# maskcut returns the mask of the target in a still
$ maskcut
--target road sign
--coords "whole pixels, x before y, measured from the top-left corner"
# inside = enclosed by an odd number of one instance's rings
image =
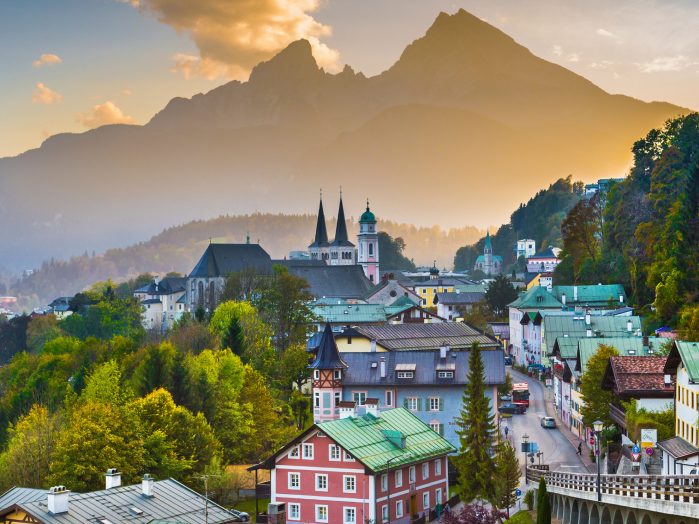
[[[650,456],[652,455],[654,450],[653,449],[652,447],[648,447],[647,449],[646,447],[646,453],[649,457]]]
[[[634,445],[632,448],[632,453],[635,454],[639,454],[641,450],[639,446],[638,445]]]
[[[657,429],[641,429],[641,446],[645,448],[650,448],[654,447],[657,443]]]
[[[538,444],[535,442],[531,442],[529,451],[532,453],[535,453],[539,451]]]
[[[522,492],[518,487],[515,491],[516,496],[518,497],[522,495]]]
[[[595,443],[595,441],[594,437],[590,437],[589,442],[589,443],[592,447]]]
[[[640,453],[632,453],[632,462],[636,463],[640,462]]]

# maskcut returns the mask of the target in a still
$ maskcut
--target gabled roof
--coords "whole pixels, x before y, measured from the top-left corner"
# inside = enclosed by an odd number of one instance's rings
[[[531,260],[542,259],[558,258],[556,254],[554,253],[553,248],[554,247],[549,246],[549,247],[532,256],[527,258],[527,261]]]
[[[390,304],[390,307],[409,307],[419,305],[408,296],[403,295],[403,296],[398,297],[395,301]]]
[[[253,269],[262,274],[270,274],[272,267],[271,258],[259,244],[209,244],[204,253],[189,276],[198,278],[219,277],[225,277],[233,273],[249,269]]]
[[[326,247],[329,245],[326,225],[323,207],[322,198],[321,198],[319,206],[316,229],[314,240],[315,241],[308,246],[309,248],[316,247]]]
[[[552,294],[561,302],[563,302],[563,295],[565,295],[566,305],[572,304],[576,304],[592,306],[606,306],[611,303],[616,304],[626,304],[626,295],[623,286],[619,284],[603,285],[598,285],[566,286],[552,286]],[[618,299],[623,296],[622,302]],[[577,296],[577,300],[573,298]]]
[[[13,487],[1,495],[0,496],[0,511],[11,506],[33,501],[37,501],[46,498],[48,494],[48,490],[31,488]]]
[[[614,392],[616,397],[626,400],[634,398],[665,398],[672,399],[674,395],[675,383],[674,378],[666,385],[664,369],[666,357],[662,356],[612,356],[609,361],[602,384],[602,388]]]
[[[432,387],[440,385],[466,385],[468,381],[470,351],[448,351],[446,359],[441,359],[438,351],[421,350],[417,351],[369,352],[341,352],[341,357],[348,367],[343,376],[343,386],[401,386],[409,388],[417,386],[425,386]],[[505,371],[503,349],[481,351],[481,357],[484,367],[485,384],[498,385],[504,383]],[[413,365],[414,375],[412,379],[397,379],[396,371],[408,365]],[[440,379],[437,375],[437,369],[454,371],[454,379]],[[386,376],[381,378],[379,364],[382,358],[386,361]]]
[[[204,521],[205,505],[205,498],[173,478],[154,482],[152,497],[143,497],[140,484],[84,493],[69,493],[69,512],[54,515],[48,512],[47,503],[47,492],[42,490],[27,490],[23,488],[14,488],[0,498],[0,510],[6,510],[13,506],[17,507],[46,524],[95,524],[104,519],[115,524],[125,522],[137,524],[147,524],[154,520],[169,520],[184,524],[198,524]],[[235,516],[223,507],[209,500],[208,505],[208,523],[216,524],[235,522]],[[136,508],[143,513],[135,514],[130,508]],[[11,502],[16,495],[18,502]],[[24,494],[16,490],[24,490]]]
[[[671,455],[674,459],[685,459],[694,456],[699,455],[699,449],[680,437],[677,436],[672,438],[658,442],[658,447],[659,447]]]
[[[510,328],[508,322],[488,322],[487,324],[493,332],[493,334],[501,339],[506,340],[510,340]]]
[[[357,323],[378,323],[385,322],[387,318],[386,307],[382,304],[320,304],[316,303],[312,308],[313,315],[324,321],[335,324],[344,324],[349,325]]]
[[[353,243],[349,241],[348,236],[345,216],[342,198],[340,198],[339,208],[337,220],[335,237],[331,245],[341,247],[354,247]]]
[[[516,300],[509,304],[509,307],[520,309],[559,309],[563,308],[563,304],[559,301],[543,286],[535,286],[530,289],[518,297]]]
[[[597,314],[590,314],[590,326],[586,324],[584,313],[566,312],[566,314],[543,314],[543,335],[547,349],[551,351],[557,338],[562,337],[597,340],[603,338],[635,338],[642,341],[638,334],[642,324],[639,316],[608,316]],[[588,327],[592,332],[593,337],[587,337]],[[627,330],[629,320],[631,324],[631,331]]]
[[[500,343],[493,337],[463,322],[443,322],[441,323],[413,323],[375,326],[369,325],[358,326],[345,332],[337,337],[356,336],[362,336],[370,340],[376,340],[379,345],[389,351],[436,350],[444,345],[448,345],[453,349],[469,349],[476,341],[484,349],[497,348],[501,347]]]
[[[440,287],[450,287],[454,286],[463,285],[465,281],[458,279],[448,277],[450,278],[434,278],[420,282],[416,282],[414,285],[415,288]]]
[[[644,346],[642,337],[637,337],[629,339],[628,344],[625,344],[623,339],[613,338],[600,338],[590,337],[588,338],[578,338],[578,346],[577,361],[575,371],[585,373],[588,361],[596,354],[602,344],[603,345],[614,347],[623,356],[639,356],[643,358],[648,358],[653,355],[649,350],[650,346]],[[636,353],[630,355],[631,350]]]
[[[475,304],[482,301],[485,296],[485,292],[452,292],[450,293],[438,293],[436,296],[436,303],[440,303],[444,305],[462,305]]]
[[[185,291],[187,279],[184,277],[167,277],[157,282],[154,281],[143,287],[136,289],[134,293],[153,295],[167,295]]]
[[[552,354],[557,355],[562,359],[576,359],[578,348],[578,338],[564,337],[557,337],[553,347]]]
[[[361,265],[342,265],[332,266],[328,265],[312,266],[294,264],[293,261],[287,261],[283,265],[288,268],[289,273],[302,278],[308,282],[310,294],[317,298],[325,297],[349,299],[363,299],[373,286],[371,282],[366,276]]]
[[[332,370],[337,369],[345,369],[348,367],[339,354],[330,323],[326,323],[324,330],[318,345],[316,357],[314,361],[308,366],[312,369]]]
[[[699,383],[699,342],[690,342],[675,340],[668,356],[666,364],[664,369],[666,373],[675,374],[680,361],[684,366],[688,375],[690,383]]]

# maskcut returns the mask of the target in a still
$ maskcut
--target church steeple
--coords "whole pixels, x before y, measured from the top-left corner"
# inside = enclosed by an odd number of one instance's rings
[[[353,246],[353,244],[349,241],[343,204],[342,197],[340,197],[339,207],[337,221],[335,236],[334,240],[331,245],[336,246]]]
[[[329,245],[325,219],[323,205],[321,196],[319,207],[315,236],[314,242],[308,246],[309,248],[316,247],[326,247]]]
[[[491,238],[488,230],[487,233],[485,240],[484,250],[484,254],[492,254],[493,251],[492,246]]]
[[[323,370],[346,369],[348,366],[341,358],[336,344],[330,323],[326,323],[325,328],[318,346],[316,357],[309,367],[313,369]]]

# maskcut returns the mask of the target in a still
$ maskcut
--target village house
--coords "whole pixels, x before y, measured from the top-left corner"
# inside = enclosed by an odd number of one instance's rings
[[[402,284],[399,280],[392,278],[392,275],[385,275],[382,279],[380,283],[369,291],[365,298],[367,303],[390,305],[394,304],[399,298],[404,297],[409,299],[416,304],[421,304],[421,297],[411,289]]]
[[[271,469],[271,508],[283,509],[287,522],[343,524],[362,524],[368,522],[388,522],[406,524],[447,501],[449,491],[447,455],[456,451],[449,443],[404,407],[379,411],[369,402],[359,412],[353,402],[343,403],[341,418],[314,424],[261,463],[250,469]]]
[[[442,322],[446,320],[417,305],[406,297],[400,297],[390,307],[382,304],[352,303],[343,300],[331,301],[337,303],[327,303],[330,301],[321,301],[314,303],[311,309],[316,320],[316,324],[320,330],[325,323],[331,323],[333,331],[340,332],[346,327],[361,325],[382,325],[388,323],[394,324],[436,322]]]
[[[437,315],[450,321],[463,316],[464,314],[472,311],[474,306],[483,301],[485,297],[485,292],[461,292],[457,286],[454,292],[437,293],[435,300],[437,307]]]
[[[186,291],[187,279],[183,277],[166,277],[161,280],[156,278],[150,284],[134,290],[134,296],[142,305],[142,321],[145,329],[165,332],[188,310],[186,306]]]
[[[526,260],[528,273],[534,273],[553,272],[560,262],[558,255],[561,249],[550,247],[539,253],[529,257]]]

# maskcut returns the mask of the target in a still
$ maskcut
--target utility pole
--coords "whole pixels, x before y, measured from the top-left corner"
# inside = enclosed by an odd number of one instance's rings
[[[198,477],[199,479],[203,480],[205,489],[205,494],[204,523],[208,524],[208,480],[212,477],[219,477],[219,475],[204,474]]]

